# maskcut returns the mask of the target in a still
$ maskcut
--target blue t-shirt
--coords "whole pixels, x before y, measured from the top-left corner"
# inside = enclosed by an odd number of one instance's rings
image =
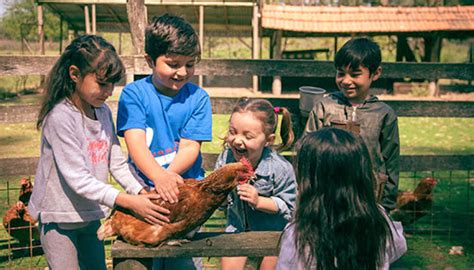
[[[118,135],[123,137],[125,129],[141,129],[146,131],[146,142],[155,159],[163,168],[167,168],[176,155],[181,138],[198,141],[210,141],[212,137],[212,110],[209,95],[201,88],[191,83],[185,84],[173,98],[160,94],[154,86],[151,80],[151,76],[142,79],[129,84],[122,91],[118,105],[117,128]],[[184,178],[204,179],[204,171],[201,167],[202,161],[201,153],[191,168],[181,175]],[[153,182],[140,172],[130,158],[129,160],[131,164],[148,185],[154,186]]]

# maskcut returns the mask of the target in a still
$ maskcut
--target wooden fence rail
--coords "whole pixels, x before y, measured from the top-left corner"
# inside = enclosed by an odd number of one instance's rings
[[[196,75],[233,76],[245,76],[249,75],[266,76],[310,77],[329,78],[334,77],[335,73],[333,62],[329,61],[297,60],[231,60],[203,59],[196,67]],[[383,72],[381,78],[398,79],[405,78],[431,80],[446,78],[451,79],[474,80],[474,64],[454,63],[417,63],[395,62],[382,62]],[[21,56],[0,56],[0,75],[46,75],[59,56]],[[139,56],[121,56],[122,59],[128,73],[139,75],[149,74],[150,70],[143,57]]]
[[[470,101],[425,101],[403,100],[385,100],[384,102],[393,108],[399,117],[474,117],[474,102]],[[33,122],[37,120],[37,116],[39,109],[39,105],[26,104],[28,105],[10,105],[0,106],[0,124],[10,123]],[[234,97],[211,97],[212,110],[214,114],[229,114],[233,108],[238,98]],[[286,107],[296,116],[300,115],[299,106],[299,98],[267,98],[275,106]],[[117,101],[108,101],[107,103],[111,109],[114,116],[116,115],[117,105]]]
[[[400,171],[427,171],[468,170],[474,170],[474,155],[447,155],[443,156],[425,155],[402,155],[400,158]],[[4,158],[0,159],[0,176],[20,176],[35,175],[39,157],[27,157],[25,158]],[[218,156],[216,153],[203,153],[203,167],[205,170],[212,171]],[[291,161],[293,156],[285,154],[285,158]],[[0,177],[0,183],[3,181]]]

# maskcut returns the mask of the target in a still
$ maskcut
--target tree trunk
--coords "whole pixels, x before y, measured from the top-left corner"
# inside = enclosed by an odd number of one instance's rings
[[[140,55],[144,54],[144,44],[145,30],[147,23],[147,19],[146,8],[143,0],[127,0],[127,12],[131,35],[133,47],[134,47],[134,51],[133,51],[135,55]]]

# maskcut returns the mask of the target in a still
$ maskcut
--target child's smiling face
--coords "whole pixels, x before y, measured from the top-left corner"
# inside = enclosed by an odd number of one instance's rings
[[[146,58],[149,65],[153,70],[153,75],[152,77],[153,83],[160,93],[167,96],[175,96],[182,87],[191,79],[194,74],[195,69],[196,57],[192,56],[178,55],[160,55],[154,62],[147,54]]]
[[[340,91],[348,98],[351,103],[356,104],[362,104],[368,95],[370,87],[373,81],[377,80],[381,73],[381,67],[377,68],[373,74],[370,74],[369,69],[361,65],[360,66],[353,68],[349,66],[342,68],[337,69],[336,79],[336,83]]]
[[[255,117],[252,112],[236,112],[231,115],[231,117],[226,141],[232,152],[235,159],[240,161],[240,158],[245,157],[249,160],[254,167],[256,167],[262,155],[265,146],[271,144],[275,137],[274,133],[268,136],[264,133],[264,127],[262,121]]]

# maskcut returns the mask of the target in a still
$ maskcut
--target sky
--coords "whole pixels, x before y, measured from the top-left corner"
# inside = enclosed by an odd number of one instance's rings
[[[5,11],[9,1],[7,0],[0,0],[0,17],[4,15],[3,14]]]

